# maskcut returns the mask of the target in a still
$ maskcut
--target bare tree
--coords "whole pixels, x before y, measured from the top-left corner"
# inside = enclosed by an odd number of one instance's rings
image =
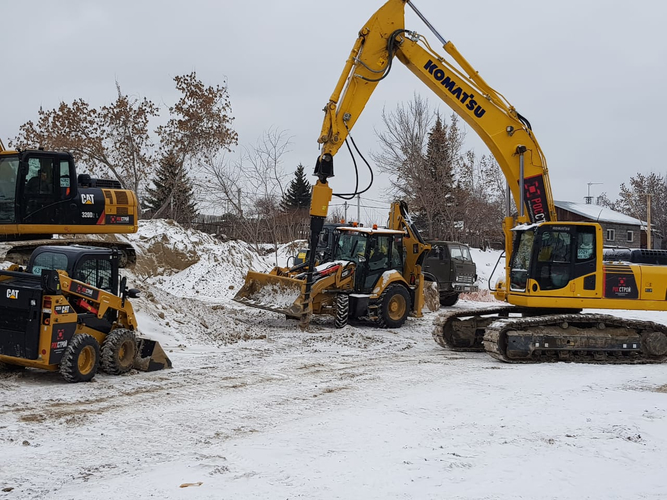
[[[170,118],[166,125],[158,127],[156,131],[161,140],[161,149],[181,163],[210,160],[223,151],[230,152],[232,146],[237,145],[238,135],[232,128],[231,104],[226,85],[206,86],[197,78],[195,71],[189,74],[175,77],[176,87],[182,94],[178,102],[169,108]]]
[[[254,146],[244,148],[239,158],[233,161],[222,157],[201,164],[207,182],[202,185],[208,201],[207,206],[213,203],[218,204],[217,211],[222,207],[229,207],[233,212],[236,228],[243,239],[257,245],[261,242],[270,242],[274,244],[286,241],[294,231],[289,229],[293,222],[289,217],[284,217],[280,210],[280,202],[290,178],[283,165],[284,155],[288,152],[291,139],[285,131],[272,127],[264,132]]]
[[[417,174],[425,172],[425,153],[428,135],[434,116],[428,105],[427,101],[415,93],[412,100],[406,104],[400,103],[394,111],[390,112],[383,108],[382,121],[385,129],[381,132],[376,130],[376,135],[380,144],[380,153],[372,153],[371,157],[383,172],[390,174],[392,183],[391,194],[401,198],[412,198],[424,181],[423,176]]]
[[[152,151],[153,145],[149,136],[148,124],[151,117],[157,116],[157,107],[147,99],[130,98],[122,93],[120,86],[116,81],[117,99],[113,104],[96,109],[92,108],[81,98],[69,104],[61,102],[58,108],[51,110],[39,109],[37,123],[29,121],[20,127],[19,134],[10,144],[15,147],[27,148],[40,146],[46,149],[65,150],[71,152],[83,171],[94,172],[105,168],[107,172],[100,175],[111,175],[125,187],[139,193],[141,185],[146,179],[154,159]]]
[[[651,172],[647,175],[640,173],[630,179],[628,187],[625,183],[621,184],[619,198],[614,205],[616,209],[626,214],[644,221],[647,221],[649,198],[651,201],[651,224],[653,229],[657,229],[662,235],[667,235],[667,207],[665,203],[667,199],[667,185],[666,180],[662,175]]]

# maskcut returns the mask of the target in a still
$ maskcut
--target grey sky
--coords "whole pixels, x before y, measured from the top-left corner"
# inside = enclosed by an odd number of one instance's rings
[[[179,1],[4,1],[2,34],[5,68],[1,95],[3,117],[0,128],[2,141],[15,137],[20,125],[36,117],[39,105],[49,109],[81,97],[95,107],[114,101],[116,78],[126,94],[150,99],[165,109],[178,98],[172,77],[194,71],[207,86],[227,82],[240,144],[251,146],[269,126],[284,130],[292,137],[291,151],[285,158],[285,169],[290,172],[301,162],[310,174],[318,153],[316,140],[322,126],[322,109],[331,94],[360,26],[385,2],[381,0],[323,2],[310,0]],[[582,202],[589,182],[603,182],[590,188],[594,196],[604,191],[614,200],[620,184],[639,172],[666,173],[662,151],[665,133],[663,118],[667,111],[667,38],[663,24],[667,16],[667,2],[656,0],[621,1],[615,0],[563,0],[556,2],[478,0],[469,2],[414,0],[416,4],[445,39],[451,40],[485,79],[531,121],[536,136],[546,154],[555,199]],[[398,62],[389,78],[381,82],[351,134],[364,154],[377,149],[374,128],[381,125],[380,117],[383,106],[391,110],[418,92],[447,116],[452,112]],[[331,181],[335,191],[349,191],[353,186],[353,168],[344,147],[336,157],[336,177]],[[408,7],[405,26],[426,35],[434,49],[439,43]],[[482,142],[468,128],[467,145],[480,156],[488,152]],[[384,200],[382,178],[368,198]]]

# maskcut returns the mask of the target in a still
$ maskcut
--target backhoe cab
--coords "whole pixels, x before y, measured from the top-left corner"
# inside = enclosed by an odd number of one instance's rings
[[[89,381],[94,377],[99,368],[110,374],[121,374],[133,369],[152,371],[171,367],[171,362],[157,341],[136,337],[137,321],[129,299],[138,297],[138,290],[127,288],[126,279],[119,276],[120,253],[114,249],[80,246],[42,246],[34,252],[26,269],[13,265],[7,270],[0,270],[0,366],[4,368],[19,367],[31,367],[54,371],[59,370],[64,379],[70,382]]]

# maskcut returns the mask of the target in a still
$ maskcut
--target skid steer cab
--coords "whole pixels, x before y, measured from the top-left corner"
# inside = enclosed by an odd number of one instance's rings
[[[423,278],[420,265],[430,246],[417,243],[408,231],[397,229],[354,227],[337,227],[339,233],[333,253],[333,260],[319,265],[314,270],[314,281],[310,295],[311,305],[304,304],[306,273],[300,268],[275,268],[269,273],[248,272],[245,284],[233,299],[246,305],[282,313],[289,317],[300,318],[304,310],[310,309],[313,314],[328,314],[334,316],[336,328],[343,328],[350,319],[367,319],[384,328],[398,328],[404,324],[409,314],[420,317],[423,304]]]
[[[136,336],[137,320],[129,299],[138,297],[139,290],[127,288],[126,279],[119,276],[119,252],[113,249],[83,246],[43,246],[34,251],[26,269],[15,265],[0,272],[0,368],[31,367],[60,372],[67,382],[91,381],[99,369],[111,374],[121,374],[132,370],[153,371],[171,367],[171,362],[158,342]]]

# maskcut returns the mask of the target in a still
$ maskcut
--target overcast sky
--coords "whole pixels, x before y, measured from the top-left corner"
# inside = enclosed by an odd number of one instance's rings
[[[2,45],[4,56],[0,137],[5,143],[16,136],[21,123],[36,119],[39,106],[49,109],[81,97],[95,107],[115,101],[117,80],[126,94],[148,98],[165,109],[179,98],[172,77],[194,71],[206,85],[228,84],[240,145],[252,146],[270,126],[285,131],[291,138],[291,151],[284,159],[289,176],[299,162],[305,164],[309,175],[318,153],[317,139],[323,120],[322,108],[328,100],[360,27],[384,2],[379,0],[323,2],[310,0],[176,1],[172,0],[58,1],[3,1]],[[469,1],[417,0],[413,2],[446,40],[450,40],[487,81],[528,118],[546,155],[555,199],[583,202],[590,181],[603,184],[590,186],[592,196],[605,192],[615,200],[620,185],[638,172],[666,174],[664,149],[667,111],[667,3],[663,0],[561,0],[553,3],[530,0],[483,0]],[[374,130],[381,126],[381,109],[392,110],[418,92],[449,117],[452,112],[403,66],[397,63],[391,75],[380,84],[351,134],[366,157],[378,148]],[[335,191],[347,191],[353,188],[353,167],[344,147],[336,157],[336,177],[331,181]],[[405,26],[425,35],[435,49],[439,42],[407,7]],[[364,205],[384,207],[386,181],[379,179]],[[469,128],[466,146],[481,156],[489,151]]]

